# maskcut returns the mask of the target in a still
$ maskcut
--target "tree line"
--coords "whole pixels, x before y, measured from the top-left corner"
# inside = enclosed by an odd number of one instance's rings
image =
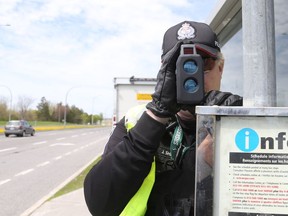
[[[63,122],[65,113],[65,107],[61,102],[54,104],[49,101],[44,97],[41,98],[41,100],[36,107],[38,109],[32,109],[30,108],[34,101],[32,98],[25,96],[20,96],[17,103],[13,109],[10,109],[8,101],[4,98],[0,98],[0,121],[8,121],[10,114],[11,120],[24,119],[28,121],[46,121]],[[85,124],[93,124],[100,123],[103,119],[103,114],[101,113],[97,115],[90,115],[85,112],[81,109],[72,104],[72,106],[66,105],[66,123]]]

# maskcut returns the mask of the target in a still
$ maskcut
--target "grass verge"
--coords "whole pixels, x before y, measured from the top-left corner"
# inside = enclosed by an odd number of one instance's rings
[[[63,195],[73,191],[79,189],[83,187],[84,180],[86,176],[91,169],[101,158],[101,156],[100,156],[93,162],[84,170],[75,178],[67,184],[57,192],[51,197],[46,201],[48,201]]]

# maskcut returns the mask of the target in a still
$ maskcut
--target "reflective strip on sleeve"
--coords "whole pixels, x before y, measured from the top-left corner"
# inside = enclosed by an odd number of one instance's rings
[[[147,208],[147,203],[155,181],[155,159],[152,164],[151,169],[148,175],[144,180],[141,186],[134,196],[133,196],[120,215],[121,216],[144,216],[146,212]]]
[[[125,116],[125,126],[127,130],[128,131],[133,128],[143,113],[145,110],[146,112],[146,104],[143,104],[133,107],[129,110],[128,111]]]
[[[120,216],[144,216],[146,212],[147,208],[147,203],[155,181],[155,173],[156,168],[155,157],[148,175],[147,175],[139,189],[130,200],[121,213]],[[133,128],[141,116],[142,114],[146,109],[146,104],[144,104],[132,108],[129,110],[125,116],[125,126],[127,130],[128,131]]]

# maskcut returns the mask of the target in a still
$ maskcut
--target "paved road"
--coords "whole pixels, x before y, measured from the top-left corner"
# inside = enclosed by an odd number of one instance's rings
[[[24,137],[11,137],[7,138],[0,134],[0,216],[13,216],[22,215],[41,200],[45,198],[70,179],[97,156],[102,152],[110,134],[111,128],[93,129],[78,129],[57,131],[43,132],[36,133],[34,137],[30,136]]]

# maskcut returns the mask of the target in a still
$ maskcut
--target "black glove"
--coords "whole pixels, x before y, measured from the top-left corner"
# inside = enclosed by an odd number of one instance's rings
[[[151,110],[153,114],[159,117],[170,117],[177,113],[180,109],[180,107],[177,103],[176,94],[176,73],[175,75],[176,67],[176,62],[178,57],[180,53],[180,47],[183,42],[178,42],[173,48],[162,57],[162,63],[161,67],[157,76],[157,83],[155,88],[155,92],[152,95],[152,101],[146,105],[147,109]]]
[[[243,104],[243,99],[241,96],[232,94],[233,93],[228,92],[224,92],[213,90],[206,94],[204,99],[203,101],[204,105],[209,106],[215,105],[222,106],[242,106]]]

